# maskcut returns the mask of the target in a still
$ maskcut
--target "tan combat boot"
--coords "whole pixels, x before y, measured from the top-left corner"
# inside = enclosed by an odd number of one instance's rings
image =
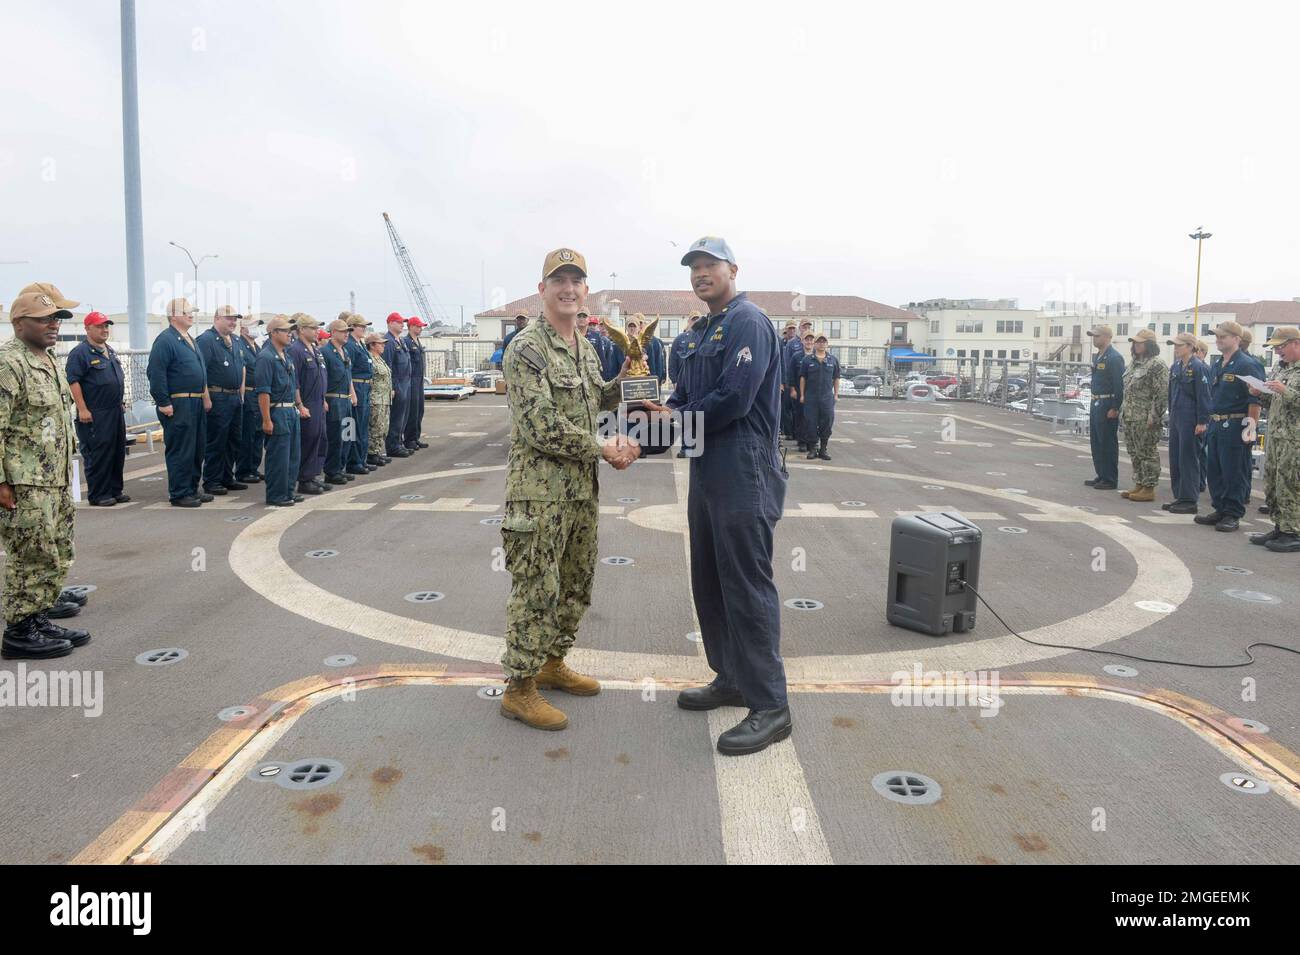
[[[520,721],[531,727],[543,730],[563,730],[567,725],[567,716],[547,702],[538,692],[535,678],[514,678],[510,680],[501,701],[500,708],[501,716]]]
[[[1128,492],[1123,495],[1129,500],[1133,502],[1154,502],[1154,487],[1144,486],[1138,486],[1132,491]]]
[[[562,658],[548,657],[547,661],[536,677],[538,687],[557,689],[573,695],[588,696],[596,695],[601,691],[598,680],[579,674],[567,667]]]

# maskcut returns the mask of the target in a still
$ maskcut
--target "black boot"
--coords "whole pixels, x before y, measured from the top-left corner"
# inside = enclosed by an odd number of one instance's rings
[[[1267,550],[1277,553],[1293,553],[1300,552],[1300,536],[1287,533],[1280,533],[1277,537],[1265,545]]]
[[[308,494],[317,495],[322,493],[322,488],[313,482],[299,481],[297,487],[298,494]]]
[[[826,444],[822,443],[817,456],[822,460],[830,461],[832,457],[828,454]]]
[[[809,450],[805,457],[809,460],[817,459],[818,455],[815,450]]]
[[[0,655],[4,659],[47,659],[69,655],[73,648],[68,640],[56,640],[48,638],[37,630],[35,614],[5,627]]]
[[[1194,522],[1201,525],[1216,525],[1226,516],[1217,510],[1212,510],[1209,514],[1203,515],[1199,515],[1194,518]]]
[[[86,631],[75,629],[65,628],[52,622],[48,617],[47,613],[36,614],[35,621],[38,632],[48,639],[68,641],[73,647],[80,647],[90,642],[90,634]]]
[[[58,600],[54,605],[45,612],[45,616],[58,619],[66,618],[76,616],[81,611],[81,606],[75,602]]]
[[[717,750],[724,755],[744,755],[758,752],[775,742],[785,739],[792,734],[792,723],[789,708],[787,706],[768,710],[750,710],[748,716],[737,725],[720,736],[717,743]]]
[[[78,604],[78,606],[84,607],[87,603],[87,595],[79,591],[75,591],[64,588],[60,593],[56,602],[70,602]]]
[[[695,711],[711,710],[723,706],[746,706],[743,697],[738,690],[719,687],[715,681],[707,686],[687,689],[680,691],[677,698],[677,705],[683,709]]]
[[[1251,544],[1258,545],[1265,545],[1270,541],[1277,539],[1281,534],[1280,528],[1275,524],[1271,531],[1264,533],[1256,533],[1249,535],[1248,539]]]

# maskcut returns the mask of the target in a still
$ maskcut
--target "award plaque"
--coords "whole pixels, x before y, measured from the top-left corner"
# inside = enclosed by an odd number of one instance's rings
[[[660,383],[657,377],[651,376],[626,377],[621,383],[621,393],[622,401],[631,409],[641,408],[644,401],[648,400],[656,403],[660,402]]]

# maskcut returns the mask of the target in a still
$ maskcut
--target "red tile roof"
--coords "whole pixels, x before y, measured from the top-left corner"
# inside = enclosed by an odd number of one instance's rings
[[[1226,302],[1204,303],[1199,306],[1200,312],[1230,313],[1234,314],[1238,323],[1244,326],[1262,325],[1283,326],[1287,325],[1300,326],[1300,302],[1292,300],[1263,300],[1251,303],[1236,303]],[[1185,308],[1184,313],[1191,313],[1193,308]]]
[[[800,310],[794,310],[798,293],[779,291],[749,291],[749,299],[772,318],[876,318],[903,321],[922,321],[922,317],[906,310],[856,296],[832,295],[803,295]],[[640,312],[648,316],[661,315],[673,316],[708,311],[703,303],[689,290],[629,290],[603,290],[590,293],[587,300],[587,308],[593,315],[604,316],[609,314],[609,302],[618,299],[623,316]],[[512,318],[520,309],[535,317],[541,311],[541,298],[535,294],[509,303],[502,307],[478,313],[475,318]]]

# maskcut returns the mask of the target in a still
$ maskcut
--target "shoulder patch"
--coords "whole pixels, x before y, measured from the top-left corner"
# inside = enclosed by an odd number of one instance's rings
[[[512,341],[518,358],[526,364],[533,370],[540,373],[546,369],[546,360],[544,355],[535,343],[528,341],[517,343]]]

